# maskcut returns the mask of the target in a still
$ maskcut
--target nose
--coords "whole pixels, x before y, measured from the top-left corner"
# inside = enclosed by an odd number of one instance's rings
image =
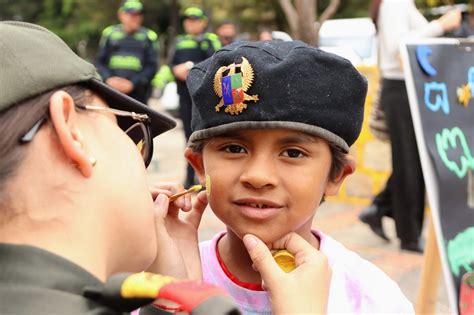
[[[240,181],[245,187],[256,189],[269,188],[277,186],[278,182],[278,175],[276,163],[271,158],[268,154],[260,154],[256,155],[251,155],[248,159],[244,167],[244,170],[240,177]]]

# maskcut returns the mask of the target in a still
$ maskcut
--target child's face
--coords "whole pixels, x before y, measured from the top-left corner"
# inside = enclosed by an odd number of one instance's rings
[[[291,231],[295,231],[304,233],[310,230],[313,216],[324,194],[331,195],[336,193],[344,175],[334,181],[330,181],[328,176],[331,165],[331,155],[328,143],[320,138],[296,131],[281,129],[261,129],[240,131],[224,136],[214,138],[206,143],[201,154],[191,153],[190,149],[185,153],[195,168],[203,183],[205,174],[210,176],[212,189],[209,199],[210,206],[222,222],[241,238],[248,233],[256,235],[266,242],[271,242]]]

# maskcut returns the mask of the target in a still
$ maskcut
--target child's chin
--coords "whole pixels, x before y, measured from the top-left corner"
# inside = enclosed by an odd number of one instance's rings
[[[257,237],[265,243],[271,243],[278,240],[279,239],[285,235],[289,233],[289,230],[288,232],[284,231],[272,231],[270,227],[265,227],[263,228],[258,228],[254,229],[248,228],[240,230],[236,233],[240,239],[243,239],[243,236],[247,234],[251,234]]]

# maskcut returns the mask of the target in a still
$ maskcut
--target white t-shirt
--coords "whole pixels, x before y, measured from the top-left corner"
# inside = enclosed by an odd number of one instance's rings
[[[332,276],[329,295],[328,310],[329,314],[343,313],[348,314],[415,314],[411,303],[404,295],[396,283],[377,267],[346,248],[340,243],[318,230],[312,231],[320,240],[320,251],[327,256],[330,265],[332,269]],[[227,290],[240,307],[244,314],[271,314],[271,308],[266,291],[258,291],[247,289],[233,282],[223,271],[216,255],[217,242],[225,232],[221,232],[208,241],[200,242],[200,249],[203,272],[203,280],[221,287]]]
[[[380,54],[379,59],[382,78],[402,80],[404,77],[400,58],[399,47],[402,41],[416,38],[437,37],[443,35],[443,30],[440,24],[436,21],[428,22],[424,16],[418,11],[413,0],[382,0],[379,11],[378,20],[378,32],[380,49],[379,50]]]

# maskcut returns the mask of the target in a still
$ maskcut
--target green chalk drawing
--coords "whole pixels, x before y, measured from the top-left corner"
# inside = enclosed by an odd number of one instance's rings
[[[437,133],[435,137],[438,152],[445,166],[459,178],[464,178],[466,175],[469,169],[474,170],[474,159],[463,132],[459,127],[455,127],[450,130],[445,128],[444,128],[441,133]],[[455,149],[458,147],[458,143],[463,151],[463,155],[459,157],[460,165],[455,161],[449,159],[446,151],[449,149]]]
[[[461,266],[467,272],[473,271],[471,266],[474,262],[474,227],[470,227],[465,230],[457,235],[454,239],[448,241],[447,248],[447,254],[451,270],[456,277],[460,276]]]

